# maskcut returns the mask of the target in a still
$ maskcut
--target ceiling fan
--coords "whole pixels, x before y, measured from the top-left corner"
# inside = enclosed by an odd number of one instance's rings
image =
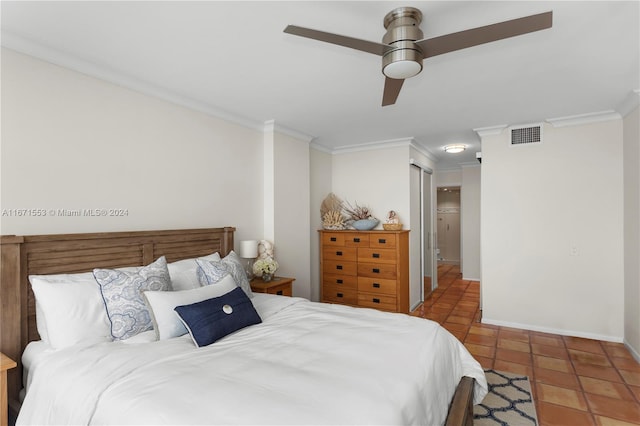
[[[388,13],[384,19],[385,34],[381,43],[316,30],[292,25],[288,25],[283,32],[330,43],[382,56],[382,72],[385,76],[382,106],[391,105],[395,103],[405,79],[412,77],[421,72],[423,59],[474,46],[537,31],[552,27],[552,11],[541,13],[423,40],[423,33],[419,27],[423,17],[420,10],[412,7],[399,7]]]

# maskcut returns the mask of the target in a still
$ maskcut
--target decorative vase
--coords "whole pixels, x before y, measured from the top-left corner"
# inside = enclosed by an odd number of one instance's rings
[[[358,230],[370,230],[376,227],[379,222],[379,220],[375,219],[362,219],[352,222],[351,225],[352,227]]]
[[[273,276],[273,274],[267,273],[263,273],[262,276],[262,280],[265,282],[270,282],[272,280]]]

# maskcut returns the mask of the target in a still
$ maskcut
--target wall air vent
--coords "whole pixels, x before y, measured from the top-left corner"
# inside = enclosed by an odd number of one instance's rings
[[[511,139],[510,143],[512,146],[519,145],[524,145],[540,143],[542,142],[542,129],[541,125],[532,125],[524,127],[511,127]]]

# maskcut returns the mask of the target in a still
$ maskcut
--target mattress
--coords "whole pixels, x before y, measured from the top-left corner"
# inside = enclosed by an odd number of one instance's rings
[[[94,343],[50,351],[33,350],[26,396],[16,424],[365,424],[442,424],[446,418],[449,403],[461,376],[476,378],[474,401],[479,403],[487,392],[483,369],[458,340],[435,322],[402,314],[387,313],[375,310],[310,302],[305,299],[256,294],[252,301],[263,323],[245,328],[205,347],[197,348],[188,335],[160,341]]]

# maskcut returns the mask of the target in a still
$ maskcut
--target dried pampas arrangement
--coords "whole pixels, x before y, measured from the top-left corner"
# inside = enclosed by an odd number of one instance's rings
[[[345,219],[342,212],[343,210],[343,204],[342,200],[332,193],[329,193],[322,203],[320,209],[321,218],[323,222],[323,228],[326,229],[338,230],[345,229]]]

